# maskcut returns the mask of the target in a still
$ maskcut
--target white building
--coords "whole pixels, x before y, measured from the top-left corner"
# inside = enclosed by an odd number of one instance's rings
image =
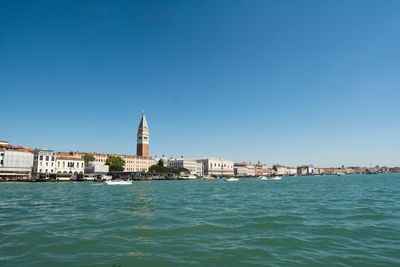
[[[85,169],[85,173],[108,173],[109,171],[109,166],[104,164],[105,163],[95,162],[97,161],[92,161],[90,162],[89,162]]]
[[[287,175],[288,175],[292,176],[297,175],[297,168],[293,167],[288,167],[287,170]]]
[[[183,158],[178,158],[180,159],[169,159],[168,162],[168,167],[177,169],[180,168],[185,168],[189,170],[190,172],[190,174],[198,176],[203,176],[203,164],[194,160],[187,159]]]
[[[312,175],[316,174],[315,171],[314,166],[312,165],[305,165],[297,167],[298,173],[300,175]]]
[[[237,176],[255,176],[256,174],[256,167],[255,165],[250,163],[243,162],[241,163],[235,163],[234,166],[234,174]]]
[[[33,169],[33,173],[37,174],[41,174],[50,173],[48,174],[56,173],[56,155],[54,151],[53,150],[45,149],[35,149],[33,150],[34,156]]]
[[[237,176],[248,176],[248,168],[245,166],[238,165],[238,167],[235,163],[234,170],[234,175]]]
[[[4,177],[21,176],[27,177],[31,175],[33,164],[33,153],[26,151],[6,150],[0,149],[0,177]]]
[[[233,161],[226,160],[219,158],[203,158],[195,160],[203,165],[203,171],[204,175],[211,176],[233,176],[234,174],[234,165]]]
[[[83,174],[84,172],[84,160],[78,157],[67,155],[57,155],[56,162],[56,169],[57,173],[79,174]]]

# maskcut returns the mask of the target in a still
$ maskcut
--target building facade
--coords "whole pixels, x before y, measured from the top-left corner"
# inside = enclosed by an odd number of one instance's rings
[[[203,176],[203,164],[194,160],[187,159],[183,158],[178,158],[180,159],[169,159],[167,165],[169,166],[168,167],[176,169],[181,168],[185,168],[189,170],[190,172],[190,174],[198,176]]]
[[[233,161],[221,159],[219,158],[203,158],[195,160],[203,165],[203,171],[204,175],[211,176],[233,176],[234,174],[234,165]]]
[[[33,163],[33,156],[32,149],[26,147],[20,146],[15,146],[11,145],[8,141],[0,141],[0,179],[30,179],[32,171]]]
[[[92,173],[101,174],[105,174],[109,172],[109,166],[104,164],[105,163],[95,162],[97,161],[92,161],[90,162],[89,162],[85,169],[85,173]]]
[[[312,165],[305,165],[297,167],[297,171],[298,175],[312,175],[316,174],[315,171],[314,166]]]
[[[255,176],[255,165],[250,163],[244,162],[240,162],[242,163],[235,163],[234,166],[234,174],[237,176]]]
[[[26,151],[4,150],[0,149],[0,177],[17,177],[30,178],[32,170],[33,164],[33,153]]]
[[[62,152],[65,154],[69,154],[76,157],[82,158],[85,154],[91,155],[95,158],[95,162],[100,163],[105,165],[108,157],[111,156],[116,156],[120,157],[125,161],[124,172],[147,172],[150,166],[151,166],[157,163],[153,158],[149,157],[143,157],[135,155],[121,154],[106,153],[86,152],[74,151],[76,152]]]
[[[81,157],[73,156],[74,155],[57,154],[56,161],[56,170],[58,174],[83,174],[84,172],[84,161]]]
[[[33,168],[33,173],[36,174],[51,174],[56,173],[56,154],[53,150],[45,149],[34,149],[33,151],[34,155]]]

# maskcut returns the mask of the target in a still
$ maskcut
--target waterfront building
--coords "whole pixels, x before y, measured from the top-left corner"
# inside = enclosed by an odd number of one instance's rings
[[[292,176],[297,175],[297,168],[293,167],[287,167],[287,175]]]
[[[244,162],[240,162],[242,163],[235,163],[234,166],[234,174],[237,176],[255,176],[256,171],[255,170],[255,165],[250,163]]]
[[[105,174],[109,172],[109,166],[104,164],[104,163],[94,161],[90,161],[92,162],[89,162],[85,169],[85,173],[86,173]]]
[[[33,156],[32,149],[27,147],[11,145],[8,141],[0,141],[0,178],[3,179],[15,179],[13,178],[29,179],[31,176],[33,164]]]
[[[265,165],[260,163],[259,161],[258,163],[254,165],[255,169],[255,176],[259,176],[263,175],[263,171],[266,166]]]
[[[298,166],[297,169],[297,173],[300,175],[313,175],[318,173],[315,173],[315,170],[313,165],[304,165],[302,166]]]
[[[134,155],[117,155],[120,156],[125,162],[125,170],[123,171],[130,172],[147,172],[150,166],[154,165],[157,163],[156,162],[153,158],[149,157],[145,157]]]
[[[95,158],[95,162],[103,164],[106,164],[107,158],[110,156],[116,156],[120,157],[125,161],[124,172],[147,172],[150,166],[156,164],[156,161],[151,157],[146,158],[135,155],[121,154],[110,153],[106,153],[86,152],[75,151],[73,152],[62,152],[67,153],[73,156],[81,158],[86,154],[91,155]]]
[[[237,176],[241,177],[248,176],[248,170],[247,166],[238,165],[237,166],[235,162],[234,169],[234,175]]]
[[[286,175],[288,174],[288,170],[286,166],[282,166],[282,165],[275,164],[274,166],[273,164],[273,168],[275,175],[281,176]]]
[[[84,160],[80,157],[79,157],[72,155],[60,153],[58,153],[56,157],[56,170],[58,174],[64,173],[62,174],[83,174],[84,172]]]
[[[168,167],[176,169],[181,168],[185,168],[189,170],[190,172],[190,174],[198,176],[203,176],[203,164],[194,160],[188,159],[181,157],[183,158],[175,159],[169,159],[167,165]]]
[[[33,168],[33,173],[36,174],[52,174],[56,173],[56,154],[53,150],[47,149],[34,149],[33,151],[34,155]]]
[[[222,158],[200,158],[202,159],[197,159],[195,160],[203,165],[203,171],[204,175],[209,176],[233,176],[234,174],[234,165],[233,161],[221,159]]]
[[[142,113],[141,121],[140,122],[137,133],[137,156],[143,157],[145,158],[149,157],[149,130],[146,118],[144,113]]]
[[[33,164],[33,153],[29,151],[25,150],[7,150],[0,148],[0,177],[3,178],[19,177],[24,178],[30,178],[32,170]]]

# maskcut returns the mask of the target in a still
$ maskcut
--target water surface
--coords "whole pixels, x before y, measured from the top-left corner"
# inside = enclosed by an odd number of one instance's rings
[[[327,266],[400,266],[400,174],[360,175],[314,177],[289,177],[279,181],[262,181],[254,179],[242,179],[238,182],[212,181],[167,181],[135,182],[129,186],[111,186],[95,183],[0,183],[0,266],[136,266]]]

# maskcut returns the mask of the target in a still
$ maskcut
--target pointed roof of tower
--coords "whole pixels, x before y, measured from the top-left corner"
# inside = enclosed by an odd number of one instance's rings
[[[144,112],[142,112],[142,115],[141,120],[139,125],[139,129],[147,128],[148,130],[148,126],[146,118]]]

